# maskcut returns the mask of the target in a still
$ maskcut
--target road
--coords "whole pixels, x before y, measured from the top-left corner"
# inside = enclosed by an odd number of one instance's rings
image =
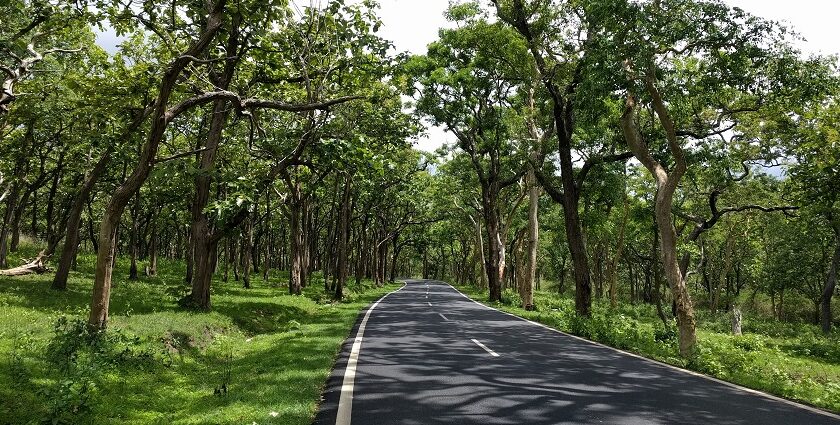
[[[406,286],[382,299],[353,330],[354,337],[348,340],[328,382],[315,423],[319,425],[454,424],[804,424],[840,424],[840,417],[780,400],[581,340],[540,326],[473,302],[442,281],[408,280]],[[356,334],[364,322],[362,340]]]

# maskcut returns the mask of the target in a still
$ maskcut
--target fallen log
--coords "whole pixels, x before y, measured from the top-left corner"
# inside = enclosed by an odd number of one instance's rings
[[[33,260],[20,266],[4,270],[0,270],[0,276],[22,276],[32,274],[42,274],[50,270],[48,268],[44,263],[44,257],[40,255]]]

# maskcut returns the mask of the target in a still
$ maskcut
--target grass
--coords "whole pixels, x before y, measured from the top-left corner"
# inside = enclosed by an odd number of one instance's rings
[[[840,336],[835,332],[826,337],[815,325],[782,323],[745,316],[742,336],[731,335],[727,315],[700,315],[698,323],[698,352],[693,359],[683,359],[678,355],[677,332],[674,325],[664,326],[657,316],[653,306],[640,304],[634,305],[621,303],[613,310],[605,300],[595,300],[592,317],[587,319],[575,315],[573,299],[554,293],[539,291],[535,294],[536,311],[527,311],[519,307],[519,296],[515,293],[506,289],[501,303],[487,303],[486,292],[471,286],[459,286],[460,290],[475,300],[499,309],[560,330],[649,358],[699,372],[747,387],[836,412],[840,412]]]
[[[213,281],[212,313],[188,312],[177,307],[176,301],[186,290],[183,264],[161,262],[158,277],[127,281],[128,265],[121,263],[116,267],[109,328],[105,336],[91,343],[79,335],[90,297],[93,257],[85,255],[79,257],[79,271],[72,274],[67,292],[49,290],[52,275],[0,278],[0,423],[191,424],[311,424],[322,388],[342,344],[361,309],[396,286],[378,288],[367,282],[360,287],[350,285],[344,302],[332,303],[317,280],[299,297],[286,295],[283,276],[275,274],[266,282],[254,276],[251,289],[242,289],[240,282]],[[213,394],[224,385],[227,393]]]

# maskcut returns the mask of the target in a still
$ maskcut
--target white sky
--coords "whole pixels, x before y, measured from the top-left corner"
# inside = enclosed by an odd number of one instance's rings
[[[836,21],[840,13],[840,1],[836,0],[724,0],[727,4],[765,18],[784,22],[807,40],[799,46],[805,53],[840,54],[840,24]],[[425,54],[427,45],[437,39],[438,29],[448,24],[443,15],[449,4],[449,0],[380,0],[381,7],[380,16],[383,22],[383,26],[380,31],[381,36],[394,42],[396,50],[410,52],[416,54]],[[422,150],[432,151],[453,138],[440,128],[430,128],[427,136],[418,141],[417,147]],[[117,42],[112,31],[107,31],[99,36],[99,43],[108,50],[113,51]],[[309,0],[296,0],[298,4],[308,4]]]

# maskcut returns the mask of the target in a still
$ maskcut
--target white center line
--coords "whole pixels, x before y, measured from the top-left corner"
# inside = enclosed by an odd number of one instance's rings
[[[473,342],[486,351],[492,356],[495,357],[499,357],[499,354],[498,354],[477,340],[475,339],[471,339],[472,343]]]
[[[450,320],[449,319],[441,313],[437,313],[446,321]]]

